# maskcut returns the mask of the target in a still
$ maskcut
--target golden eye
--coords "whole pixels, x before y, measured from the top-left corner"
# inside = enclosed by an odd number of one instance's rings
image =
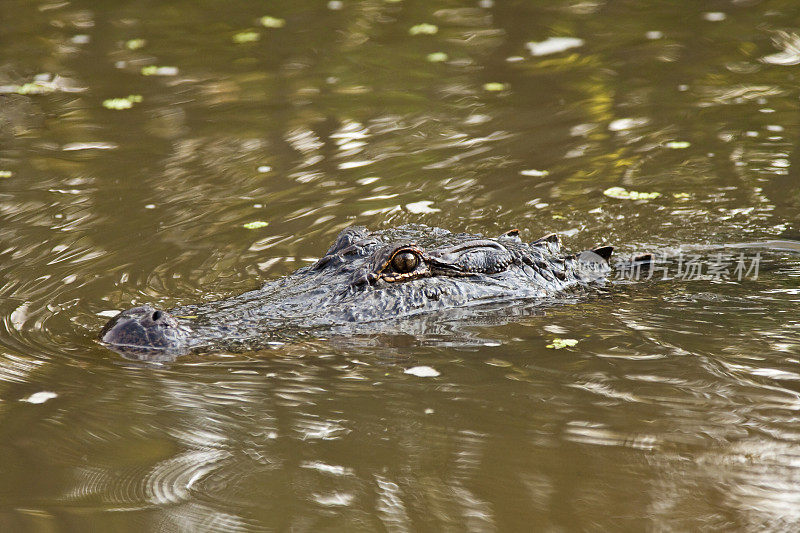
[[[397,272],[403,274],[414,271],[419,264],[419,259],[418,255],[410,251],[401,251],[394,255],[391,262],[393,269]]]

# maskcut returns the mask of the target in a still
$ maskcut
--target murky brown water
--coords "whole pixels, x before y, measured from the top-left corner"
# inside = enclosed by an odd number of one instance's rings
[[[643,249],[669,255],[689,244],[709,258],[722,244],[799,238],[800,6],[795,0],[444,2],[345,1],[98,3],[4,0],[0,5],[0,147],[0,531],[419,531],[796,530],[800,525],[800,321],[797,314],[800,254],[762,249],[759,278],[619,282],[608,294],[488,323],[361,339],[300,339],[263,352],[187,358],[165,365],[130,364],[93,340],[110,312],[145,302],[169,306],[230,296],[292,271],[323,252],[340,229],[354,223],[374,228],[416,222],[491,235],[518,226],[529,239],[557,230],[573,250],[608,241],[625,253]],[[638,200],[603,194],[612,187],[661,195]],[[435,368],[439,377],[418,377],[404,372],[417,365]],[[557,338],[579,341],[565,349],[546,348]]]

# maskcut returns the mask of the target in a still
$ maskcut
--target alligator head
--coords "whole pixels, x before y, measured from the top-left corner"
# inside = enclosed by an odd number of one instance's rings
[[[607,275],[611,247],[600,248],[577,255],[563,255],[559,238],[552,234],[531,243],[523,243],[517,231],[513,230],[493,239],[421,226],[405,226],[371,233],[362,227],[344,229],[324,256],[314,264],[265,285],[261,288],[229,299],[165,311],[146,306],[129,309],[114,317],[101,331],[100,340],[125,356],[152,359],[154,354],[170,358],[198,347],[255,347],[275,330],[290,328],[305,330],[356,324],[381,324],[397,318],[441,310],[525,299],[541,299],[576,286],[585,286]]]

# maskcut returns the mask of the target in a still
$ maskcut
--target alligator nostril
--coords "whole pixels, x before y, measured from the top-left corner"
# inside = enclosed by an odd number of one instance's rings
[[[161,318],[163,314],[162,311],[158,310],[157,310],[152,313],[152,319],[153,321],[157,321]]]

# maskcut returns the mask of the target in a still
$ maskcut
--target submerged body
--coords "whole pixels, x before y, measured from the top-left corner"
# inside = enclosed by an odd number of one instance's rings
[[[360,226],[343,230],[327,253],[313,265],[300,269],[288,276],[266,283],[262,288],[228,299],[164,311],[145,306],[125,310],[109,321],[100,333],[100,340],[125,356],[141,358],[159,355],[169,358],[196,350],[253,349],[263,345],[270,335],[285,329],[304,330],[333,329],[355,324],[381,324],[406,317],[448,309],[516,301],[545,299],[574,288],[587,286],[604,278],[610,270],[608,263],[612,247],[604,247],[574,255],[563,254],[558,236],[551,235],[530,243],[522,242],[516,229],[493,239],[418,225],[371,232]]]

